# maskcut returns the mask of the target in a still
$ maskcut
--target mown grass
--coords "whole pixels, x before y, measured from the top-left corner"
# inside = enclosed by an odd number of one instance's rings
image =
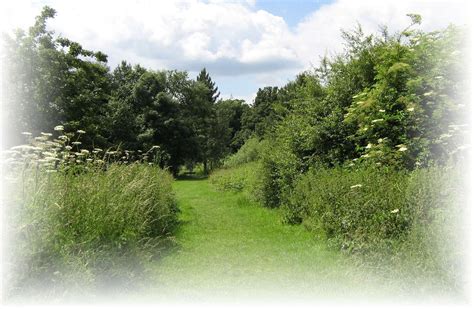
[[[362,166],[354,169],[333,168],[329,169],[315,169],[301,175],[295,181],[294,188],[285,192],[283,205],[274,212],[279,214],[276,220],[305,227],[314,237],[320,240],[319,245],[343,253],[353,263],[362,269],[373,269],[377,278],[386,277],[388,282],[381,285],[393,285],[394,292],[399,291],[398,282],[404,282],[405,286],[424,295],[429,294],[444,294],[461,295],[467,278],[463,276],[465,252],[462,242],[465,236],[466,223],[461,220],[465,203],[464,196],[466,189],[463,185],[462,168],[441,168],[421,169],[414,172],[399,171],[392,169]],[[258,176],[262,165],[257,161],[218,171],[211,176],[211,183],[219,189],[242,194],[262,203],[261,193],[262,181]]]
[[[355,265],[355,261],[335,250],[329,249],[324,241],[316,239],[313,234],[302,225],[289,225],[282,222],[282,214],[280,209],[267,209],[248,199],[244,193],[219,190],[206,179],[194,180],[177,180],[174,185],[179,207],[182,211],[180,215],[181,224],[176,234],[177,248],[155,264],[156,282],[148,295],[152,299],[182,302],[205,302],[219,300],[242,302],[253,301],[288,302],[303,301],[331,301],[342,302],[357,299],[395,299],[399,301],[414,300],[410,296],[435,297],[426,284],[417,288],[397,278],[390,279],[370,267]]]

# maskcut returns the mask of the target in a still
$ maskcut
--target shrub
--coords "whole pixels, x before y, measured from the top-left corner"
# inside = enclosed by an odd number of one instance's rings
[[[260,162],[248,162],[250,163],[243,164],[233,168],[223,169],[213,172],[210,177],[210,181],[217,189],[238,192],[243,192],[249,199],[261,202],[262,200],[262,186],[261,175],[262,167]]]
[[[255,161],[259,159],[261,151],[264,146],[264,142],[259,140],[257,137],[252,137],[245,141],[243,145],[235,154],[231,155],[225,159],[223,166],[225,168],[229,168],[236,167],[242,164]]]
[[[412,220],[407,213],[405,196],[408,174],[387,168],[361,167],[353,170],[345,170],[341,168],[325,169],[312,169],[298,180],[292,193],[287,197],[284,206],[286,222],[297,223],[306,220],[308,225],[319,234],[328,239],[331,244],[339,248],[353,252],[365,251],[383,242],[400,238],[406,231]]]

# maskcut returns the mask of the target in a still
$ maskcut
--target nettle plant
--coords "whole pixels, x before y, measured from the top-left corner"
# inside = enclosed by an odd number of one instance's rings
[[[467,55],[462,38],[462,31],[452,26],[443,31],[427,33],[411,30],[409,26],[404,32],[391,37],[387,37],[375,44],[372,50],[377,60],[375,84],[353,96],[353,101],[345,115],[345,123],[352,125],[357,129],[349,138],[354,142],[359,156],[352,161],[370,161],[378,164],[403,166],[411,169],[443,162],[465,156],[466,151],[469,147],[466,143],[468,131],[467,119],[468,111],[466,106],[467,90],[466,81],[461,77],[463,59],[462,55]],[[413,25],[420,23],[421,19],[412,16]]]

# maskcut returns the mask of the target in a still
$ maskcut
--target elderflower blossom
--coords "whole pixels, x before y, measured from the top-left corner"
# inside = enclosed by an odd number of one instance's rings
[[[60,125],[56,126],[54,128],[55,131],[64,131],[64,126]]]

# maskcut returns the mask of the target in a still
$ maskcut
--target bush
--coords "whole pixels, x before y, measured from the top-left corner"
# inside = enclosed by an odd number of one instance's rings
[[[462,257],[462,247],[460,241],[462,210],[465,200],[461,169],[442,167],[416,170],[412,172],[400,171],[388,168],[362,166],[350,170],[341,168],[325,169],[313,169],[295,181],[295,189],[285,198],[286,202],[283,206],[286,221],[292,223],[303,223],[319,237],[327,240],[330,246],[363,257],[363,263],[390,264],[396,263],[399,267],[395,267],[392,271],[404,270],[403,275],[412,274],[435,277],[438,282],[448,282],[450,286],[459,281]]]
[[[328,239],[331,244],[339,248],[353,252],[365,251],[381,243],[397,239],[405,233],[411,221],[406,208],[405,195],[408,177],[406,172],[398,172],[388,168],[380,168],[362,167],[354,170],[345,170],[341,168],[311,170],[297,181],[294,191],[284,200],[288,201],[283,205],[286,221],[293,223],[298,223],[307,220],[306,224],[318,233]]]
[[[245,141],[244,145],[234,154],[226,158],[223,165],[224,168],[229,168],[236,167],[240,165],[258,160],[260,156],[261,151],[264,146],[264,142],[259,140],[257,137],[252,137]]]
[[[145,270],[145,264],[163,245],[177,224],[177,208],[171,186],[172,178],[170,174],[154,166],[136,163],[131,165],[111,164],[106,171],[93,168],[79,174],[65,171],[50,172],[40,169],[27,169],[23,171],[17,195],[11,201],[9,217],[13,219],[9,225],[12,248],[11,286],[19,288],[37,284],[44,286],[69,283],[67,288],[72,290],[85,284],[104,284],[108,281],[128,280]]]
[[[213,172],[210,177],[210,182],[216,187],[221,190],[239,192],[243,192],[249,199],[261,202],[262,200],[262,182],[260,177],[262,170],[261,162],[251,162],[240,165],[234,168],[223,169]]]

